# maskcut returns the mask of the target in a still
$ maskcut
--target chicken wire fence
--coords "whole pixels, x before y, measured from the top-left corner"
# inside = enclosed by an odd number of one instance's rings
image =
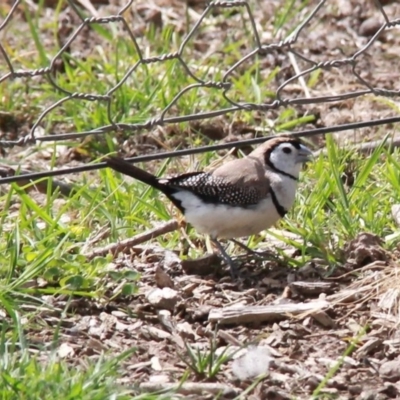
[[[82,11],[73,0],[66,1],[79,20],[62,44],[56,54],[48,58],[48,65],[35,69],[18,69],[4,40],[6,30],[19,8],[28,4],[27,0],[17,0],[12,3],[8,12],[0,26],[0,52],[3,59],[3,66],[0,70],[0,85],[7,85],[16,80],[26,80],[27,85],[34,84],[33,79],[37,77],[45,78],[59,98],[50,104],[43,105],[42,112],[38,114],[28,134],[13,140],[0,140],[0,147],[12,147],[47,141],[60,141],[80,138],[94,134],[98,135],[108,132],[149,130],[157,126],[207,119],[238,111],[255,112],[266,112],[282,108],[344,101],[369,94],[388,97],[400,96],[400,91],[390,87],[378,87],[365,71],[365,62],[362,58],[376,43],[383,34],[400,24],[400,18],[389,18],[379,0],[373,3],[380,14],[381,24],[363,41],[356,41],[351,55],[345,56],[341,49],[337,50],[338,58],[329,57],[322,61],[306,48],[311,43],[301,36],[306,29],[312,29],[313,22],[321,11],[330,4],[329,0],[323,0],[300,11],[301,21],[294,27],[286,31],[286,36],[283,40],[264,39],[264,27],[255,16],[261,3],[241,0],[221,1],[211,1],[184,35],[176,51],[150,56],[141,48],[140,41],[128,15],[136,6],[133,0],[128,1],[115,15],[85,17]],[[86,29],[111,24],[119,24],[124,34],[128,36],[137,57],[118,80],[102,94],[72,91],[61,85],[56,77],[63,73],[62,65],[67,62],[72,44],[86,34]],[[183,88],[168,88],[169,92],[176,90],[168,104],[158,111],[150,118],[134,123],[118,120],[113,102],[117,92],[125,85],[132,85],[131,80],[141,67],[168,62],[172,60],[177,61],[190,82]],[[218,10],[239,12],[253,40],[236,60],[215,66],[219,70],[218,80],[209,79],[210,71],[204,74],[201,69],[193,68],[193,59],[187,58],[186,49],[194,44],[193,40],[199,31]],[[259,69],[263,67],[262,61],[277,52],[289,58],[293,71],[279,81],[275,79],[273,95],[258,102],[250,101],[245,92],[238,96],[232,94],[235,78],[242,73],[243,69],[257,64]],[[75,101],[96,102],[106,106],[107,124],[96,127],[90,131],[56,132],[44,132],[43,124],[51,111],[65,107],[66,103]],[[352,84],[340,92],[328,93],[324,95],[312,95],[305,81],[319,71],[330,72],[334,70],[342,70],[344,74],[351,74]],[[219,94],[225,105],[210,110],[198,109],[193,112],[180,112],[178,105],[180,100],[194,91],[213,89],[202,94],[209,96]],[[269,85],[273,79],[267,74],[269,82],[259,81],[258,85]],[[286,90],[295,84],[301,89],[296,91]],[[62,30],[65,22],[61,18],[59,30]],[[92,4],[81,0],[81,4]],[[80,63],[86,63],[83,58]],[[40,127],[43,131],[38,134]]]

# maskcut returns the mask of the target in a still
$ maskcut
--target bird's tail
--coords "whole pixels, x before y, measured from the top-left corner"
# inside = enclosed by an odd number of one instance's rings
[[[154,175],[146,171],[135,166],[119,157],[111,156],[105,159],[107,166],[121,173],[129,176],[143,182],[160,190],[163,190],[163,185],[158,182],[158,178]]]

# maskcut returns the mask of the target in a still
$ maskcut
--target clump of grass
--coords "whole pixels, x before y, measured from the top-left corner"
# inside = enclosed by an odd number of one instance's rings
[[[47,348],[33,348],[29,341],[25,336],[25,327],[18,312],[12,310],[12,326],[4,318],[1,326],[0,349],[0,385],[4,399],[52,399],[56,398],[73,399],[96,399],[113,398],[122,400],[134,398],[131,391],[117,384],[115,380],[120,373],[121,364],[136,350],[131,349],[116,356],[109,356],[103,355],[91,360],[80,363],[77,359],[73,362],[60,359],[57,353],[58,343],[57,332],[52,343],[48,343]]]
[[[306,258],[311,257],[321,257],[333,265],[341,260],[342,250],[345,243],[361,232],[368,232],[376,234],[381,237],[385,237],[398,230],[391,216],[391,206],[399,201],[400,197],[395,194],[400,192],[396,169],[396,152],[392,154],[388,153],[383,144],[375,149],[370,155],[366,156],[347,149],[339,149],[331,137],[327,136],[326,153],[321,153],[314,163],[310,164],[303,176],[303,180],[296,204],[288,218],[283,221],[282,226],[303,238],[302,244],[292,240],[290,244],[296,246]]]
[[[217,349],[216,338],[215,336],[209,339],[209,345],[207,349],[203,350],[197,347],[193,348],[189,343],[185,342],[186,352],[182,354],[178,352],[179,357],[187,366],[191,372],[195,374],[198,378],[205,379],[212,379],[216,377],[221,370],[222,366],[232,359],[234,355],[237,351],[232,351],[228,345],[221,353],[217,354]]]

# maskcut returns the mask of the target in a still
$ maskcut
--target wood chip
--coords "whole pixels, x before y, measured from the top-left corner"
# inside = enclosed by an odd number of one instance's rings
[[[163,289],[156,288],[151,290],[146,294],[146,298],[148,301],[154,308],[159,309],[173,310],[178,300],[178,292],[168,287],[164,287]]]
[[[318,295],[322,293],[330,293],[338,285],[334,282],[316,282],[298,281],[290,283],[290,288],[294,291],[301,294],[306,295]]]
[[[331,305],[326,301],[317,300],[317,301],[308,303],[286,304],[262,306],[251,306],[233,307],[217,309],[211,309],[210,311],[208,320],[211,322],[218,322],[221,324],[239,324],[257,322],[272,321],[287,318],[292,315],[296,315],[304,313],[311,313],[320,311],[329,307]]]
[[[356,350],[356,354],[360,356],[364,357],[368,355],[383,344],[383,340],[378,338],[372,338],[369,340]]]
[[[163,256],[163,267],[167,270],[174,268],[181,265],[182,261],[177,254],[172,251],[168,250],[165,250]]]
[[[193,394],[200,395],[204,393],[207,394],[217,394],[220,396],[237,396],[241,393],[241,389],[229,386],[225,384],[217,383],[186,382],[182,384],[183,383],[166,383],[148,382],[144,382],[139,385],[141,390],[149,392],[162,391],[173,391],[177,393],[186,394],[186,395]]]
[[[170,311],[165,309],[160,309],[162,310],[158,310],[157,313],[158,319],[165,329],[170,332],[173,332],[174,328],[174,323],[172,320]]]
[[[155,273],[155,281],[157,286],[161,289],[165,287],[174,288],[174,283],[171,278],[161,267],[162,266],[157,266]]]
[[[172,336],[170,333],[154,327],[152,326],[144,326],[146,327],[142,327],[141,332],[143,336],[149,339],[162,340],[168,339]]]
[[[400,289],[396,287],[392,287],[394,288],[389,288],[381,294],[380,299],[379,297],[378,308],[379,306],[382,310],[389,311],[395,311],[398,307],[400,302]],[[392,312],[392,314],[397,314],[394,312],[394,313]]]
[[[69,358],[74,356],[75,352],[73,348],[70,345],[66,343],[62,343],[59,348],[58,350],[58,354],[60,358]]]
[[[127,365],[127,370],[139,370],[144,369],[151,366],[151,361],[144,361],[146,362],[141,362],[131,365]]]
[[[199,337],[194,331],[192,328],[192,325],[185,321],[186,322],[178,323],[176,325],[176,330],[183,338],[191,340],[197,340]]]
[[[158,357],[154,356],[151,359],[151,368],[155,371],[162,371],[163,369],[160,363],[160,361]]]
[[[194,260],[182,260],[182,267],[184,271],[188,274],[194,274],[203,276],[208,275],[214,272],[217,267],[221,264],[221,259],[217,254],[213,253]]]
[[[318,323],[327,328],[334,328],[335,326],[335,322],[327,313],[323,311],[319,311],[312,314],[312,318],[316,320]]]
[[[169,378],[168,375],[152,375],[149,377],[149,381],[154,384],[164,384],[169,382]]]
[[[190,295],[192,295],[193,291],[197,288],[199,284],[197,282],[193,282],[184,286],[181,290],[184,293],[189,296]]]
[[[355,320],[351,318],[346,321],[346,327],[351,330],[354,334],[357,334],[362,331],[363,327]]]

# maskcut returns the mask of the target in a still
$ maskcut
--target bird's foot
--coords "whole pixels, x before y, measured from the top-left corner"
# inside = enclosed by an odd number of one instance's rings
[[[238,280],[236,279],[245,280],[246,278],[250,279],[254,279],[254,275],[247,275],[246,273],[240,272],[237,265],[237,261],[238,257],[234,260],[230,257],[224,248],[218,240],[211,238],[212,241],[218,249],[222,259],[228,265],[230,269],[230,273],[233,280]],[[258,257],[264,259],[274,260],[279,262],[279,258],[275,254],[268,250],[263,252],[255,251],[251,249],[242,243],[233,239],[231,239],[233,242],[246,251],[247,254],[244,256],[246,257],[250,254]]]
[[[219,241],[215,239],[211,239],[218,249],[220,254],[222,258],[230,268],[230,272],[232,279],[236,279],[241,278],[241,274],[236,264],[232,259],[227,253],[224,248]]]
[[[247,246],[239,241],[234,239],[229,239],[239,247],[246,251],[247,254],[244,256],[249,255],[251,255],[256,256],[260,258],[267,259],[271,259],[275,261],[279,261],[279,258],[271,251],[270,250],[258,251],[252,249]]]

